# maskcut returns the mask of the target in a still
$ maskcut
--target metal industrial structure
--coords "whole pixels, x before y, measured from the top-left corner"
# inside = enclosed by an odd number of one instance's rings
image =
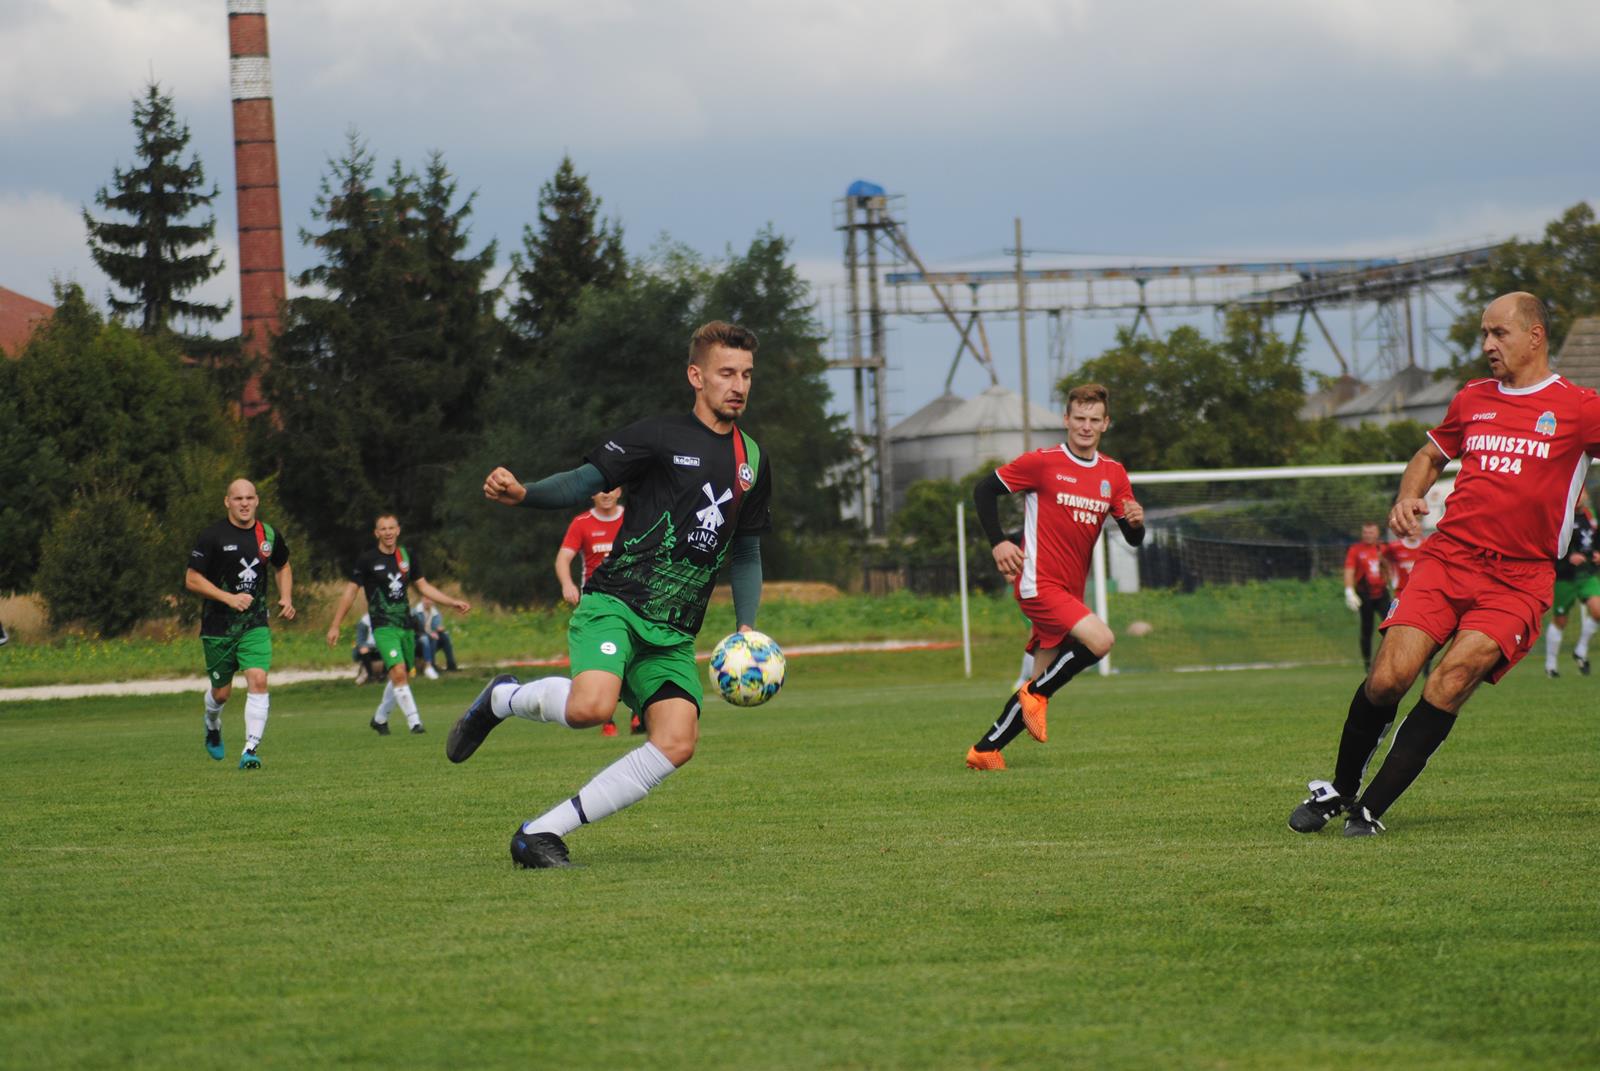
[[[280,201],[265,0],[227,0],[230,58],[230,88],[234,129],[240,277],[241,343],[244,356],[255,360],[257,369],[263,368],[269,355],[271,338],[279,332],[281,308],[286,292]],[[240,406],[244,417],[254,416],[266,410],[257,373],[246,384]]]
[[[1155,334],[1157,314],[1220,314],[1236,306],[1295,316],[1295,338],[1303,337],[1308,319],[1316,325],[1344,376],[1388,377],[1431,364],[1431,346],[1448,347],[1444,332],[1457,315],[1448,287],[1488,260],[1497,243],[1403,257],[1302,258],[1239,262],[1097,265],[1025,268],[1020,219],[1015,230],[1014,268],[985,270],[929,271],[907,238],[901,199],[873,183],[857,180],[836,205],[835,228],[845,233],[846,349],[830,366],[854,371],[854,421],[864,462],[860,488],[861,514],[875,533],[884,530],[896,485],[888,432],[886,322],[889,316],[949,322],[957,332],[955,354],[945,381],[947,395],[962,357],[970,355],[998,383],[985,320],[997,318],[1018,320],[1020,358],[1026,362],[1026,325],[1029,315],[1046,316],[1053,378],[1065,373],[1065,344],[1073,317],[1117,317]],[[1350,327],[1345,346],[1340,345],[1322,313],[1335,308],[1349,309]],[[1030,445],[1031,409],[1024,362],[1020,404],[1023,444]],[[1430,321],[1430,303],[1444,314]]]

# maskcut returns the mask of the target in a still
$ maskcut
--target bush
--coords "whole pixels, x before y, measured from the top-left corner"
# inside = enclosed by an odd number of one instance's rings
[[[77,621],[105,636],[119,636],[164,608],[178,568],[161,554],[162,533],[151,511],[119,492],[96,492],[84,495],[57,513],[45,538],[36,579],[38,592],[47,603],[53,628]]]

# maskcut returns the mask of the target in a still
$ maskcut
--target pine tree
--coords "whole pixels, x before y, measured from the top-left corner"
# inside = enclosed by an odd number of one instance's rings
[[[375,186],[375,158],[354,134],[343,157],[332,164],[313,212],[323,229],[300,236],[322,259],[296,279],[299,285],[318,292],[290,300],[262,389],[276,416],[272,426],[252,427],[258,469],[281,472],[280,493],[313,542],[344,558],[365,546],[377,511],[397,511],[412,546],[433,529],[444,479],[474,442],[484,384],[495,363],[497,333],[492,317],[493,291],[483,287],[493,259],[493,245],[475,254],[467,253],[471,197],[456,205],[456,184],[436,153],[422,179],[395,162],[383,188]]]
[[[207,209],[219,193],[214,185],[207,193],[203,168],[198,156],[191,156],[186,164],[180,159],[190,140],[189,127],[176,118],[172,95],[162,93],[158,83],[150,82],[144,98],[133,103],[133,124],[138,136],[136,151],[140,163],[128,169],[115,168],[111,184],[98,190],[94,201],[103,208],[132,217],[132,223],[93,219],[86,208],[82,212],[93,260],[130,297],[111,296],[111,306],[118,315],[138,314],[142,331],[149,335],[170,329],[173,321],[180,318],[207,323],[219,322],[231,307],[183,300],[183,296],[219,273],[223,268],[215,242],[215,216],[208,216],[199,223],[183,222],[195,211]]]
[[[513,256],[515,284],[520,293],[508,310],[512,327],[520,336],[537,344],[547,339],[555,327],[574,316],[579,295],[588,287],[610,288],[621,282],[627,271],[620,225],[613,222],[597,223],[601,200],[592,194],[586,176],[578,174],[569,155],[564,157],[553,178],[541,186],[539,201],[539,228],[524,226],[522,254]]]

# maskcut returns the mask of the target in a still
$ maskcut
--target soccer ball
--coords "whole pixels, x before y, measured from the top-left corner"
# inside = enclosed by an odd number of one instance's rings
[[[708,670],[709,680],[724,700],[736,706],[751,707],[761,705],[776,695],[784,681],[786,660],[778,644],[762,632],[734,632],[718,643],[712,653]]]

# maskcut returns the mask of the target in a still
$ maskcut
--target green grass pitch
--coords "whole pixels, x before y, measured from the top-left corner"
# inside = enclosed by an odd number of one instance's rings
[[[1600,1065],[1600,686],[1590,679],[1545,680],[1531,664],[1473,698],[1455,733],[1373,842],[1291,834],[1283,822],[1311,777],[1326,776],[1355,673],[1348,669],[1082,677],[1053,701],[1050,744],[1016,741],[1007,773],[971,773],[961,759],[1007,693],[1013,645],[982,648],[978,679],[964,680],[957,651],[793,659],[785,691],[767,708],[742,712],[708,699],[700,755],[641,804],[569,838],[577,868],[553,873],[514,870],[506,850],[515,823],[564,797],[635,742],[513,721],[459,768],[442,757],[447,728],[482,680],[468,674],[416,687],[430,733],[378,738],[365,727],[378,691],[339,683],[278,689],[259,773],[237,771],[243,695],[225,713],[226,762],[204,756],[198,695],[5,705],[0,720],[0,1067],[790,1068],[1526,1068]]]

